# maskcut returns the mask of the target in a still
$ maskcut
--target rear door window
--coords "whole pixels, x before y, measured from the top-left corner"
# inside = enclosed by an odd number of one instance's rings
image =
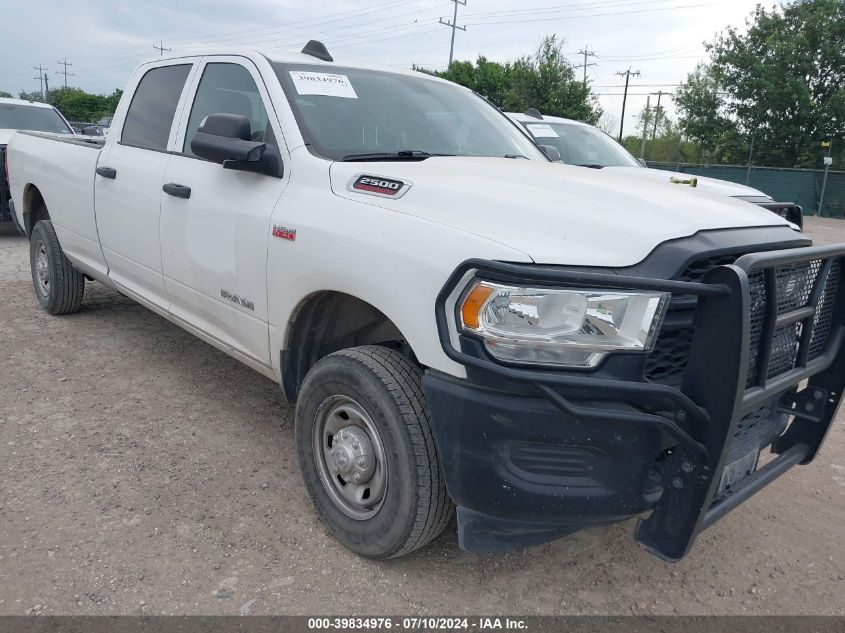
[[[121,139],[121,143],[138,147],[162,151],[166,150],[174,117],[180,97],[191,68],[191,63],[154,68],[147,72],[137,86],[124,123]]]

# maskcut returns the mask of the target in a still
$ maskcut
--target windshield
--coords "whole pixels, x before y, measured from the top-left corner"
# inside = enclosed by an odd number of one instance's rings
[[[9,129],[61,133],[71,133],[70,129],[60,116],[54,109],[23,104],[0,103],[0,129]]]
[[[421,160],[433,155],[446,155],[546,159],[536,146],[502,114],[481,98],[457,86],[423,77],[349,68],[332,68],[332,73],[325,72],[326,66],[291,64],[273,64],[306,142],[317,155],[333,160]]]
[[[522,123],[535,138],[538,144],[555,146],[560,153],[562,161],[567,164],[595,167],[623,166],[630,167],[643,167],[640,163],[625,149],[601,130],[585,125],[544,121],[526,122]]]

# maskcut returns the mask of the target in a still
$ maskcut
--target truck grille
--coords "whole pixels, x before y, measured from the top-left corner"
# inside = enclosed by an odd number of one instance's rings
[[[692,344],[696,300],[689,296],[675,296],[672,300],[665,322],[652,352],[647,357],[643,374],[648,381],[680,387]],[[775,279],[778,316],[807,307],[822,268],[821,260],[778,266],[775,271]],[[749,276],[750,294],[750,323],[749,362],[746,387],[751,387],[757,380],[758,367],[763,355],[761,347],[768,304],[765,271],[756,271]],[[841,275],[841,261],[836,259],[824,281],[810,335],[808,360],[812,361],[823,353],[831,335],[835,303]],[[776,329],[772,340],[767,379],[772,378],[796,367],[804,322],[799,320]],[[690,263],[676,279],[683,281],[700,282],[712,267],[734,263],[742,253],[703,257]]]
[[[813,322],[809,347],[808,360],[812,361],[823,352],[832,331],[833,309],[841,275],[841,260],[835,260],[825,279],[819,280],[823,262],[819,260],[778,266],[775,270],[775,279],[778,317],[808,306],[817,281],[823,285]],[[762,341],[765,317],[769,308],[764,271],[756,271],[749,278],[751,294],[751,321],[749,362],[746,387],[751,387],[757,380],[759,362],[763,356]],[[798,360],[799,345],[803,332],[803,321],[796,321],[775,329],[772,341],[770,360],[766,378],[770,379],[795,368]]]

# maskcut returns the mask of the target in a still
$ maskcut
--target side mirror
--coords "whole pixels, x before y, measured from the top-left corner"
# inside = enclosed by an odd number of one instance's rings
[[[230,114],[211,114],[203,120],[191,141],[191,150],[197,156],[226,166],[227,161],[246,162],[256,162],[261,161],[267,144],[251,141],[251,122],[246,116]]]
[[[259,173],[279,178],[283,176],[283,165],[279,151],[273,142],[256,142],[251,140],[252,135],[251,124],[248,117],[241,115],[218,113],[209,115],[204,119],[191,141],[191,150],[197,156],[221,164],[226,169]],[[271,128],[267,127],[267,140],[274,139]]]
[[[549,145],[542,145],[542,144],[538,146],[549,159],[553,162],[561,162],[561,156],[559,150],[553,146]]]

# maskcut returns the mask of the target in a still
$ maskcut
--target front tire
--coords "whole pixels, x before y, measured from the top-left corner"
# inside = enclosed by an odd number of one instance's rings
[[[307,375],[300,392],[296,410],[296,435],[300,464],[306,488],[319,515],[335,537],[350,549],[363,556],[375,559],[396,558],[424,546],[440,534],[450,519],[453,507],[447,493],[424,394],[420,386],[422,370],[396,351],[376,346],[362,346],[337,352],[320,360]]]
[[[42,219],[34,226],[30,240],[30,257],[32,276],[36,297],[42,308],[52,315],[70,314],[79,310],[84,295],[84,276],[75,269],[63,253],[51,221]]]

